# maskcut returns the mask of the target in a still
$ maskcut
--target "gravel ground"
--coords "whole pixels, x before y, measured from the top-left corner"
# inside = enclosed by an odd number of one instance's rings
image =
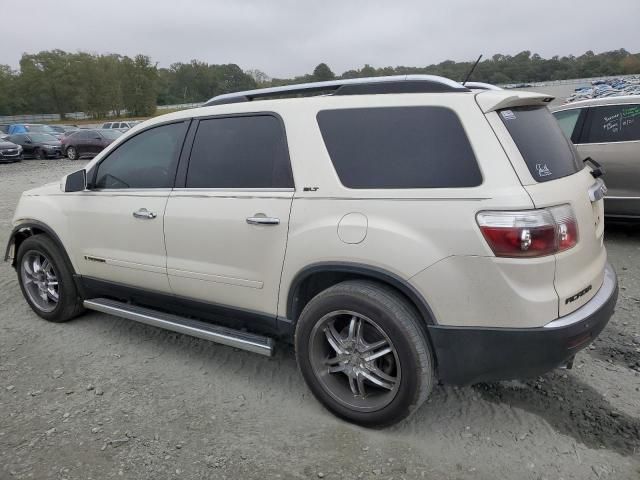
[[[31,312],[22,298],[13,269],[0,263],[0,479],[72,479],[271,478],[518,479],[640,479],[640,228],[608,228],[606,241],[610,257],[619,274],[621,289],[616,315],[592,348],[579,354],[573,370],[558,370],[536,380],[483,384],[465,388],[437,387],[429,401],[411,419],[384,431],[367,430],[347,424],[327,413],[310,394],[297,370],[292,350],[283,348],[271,359],[93,312],[63,325],[44,322]],[[5,246],[15,205],[22,191],[60,177],[85,163],[55,160],[0,166],[0,245]]]

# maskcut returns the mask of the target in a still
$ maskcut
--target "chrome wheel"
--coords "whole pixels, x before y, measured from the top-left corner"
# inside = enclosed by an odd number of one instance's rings
[[[377,323],[365,316],[351,311],[334,311],[321,318],[314,327],[309,338],[309,347],[311,366],[323,389],[337,401],[351,409],[366,412],[382,409],[394,400],[399,388],[401,377],[401,368],[396,349],[388,336]]]
[[[77,152],[75,148],[73,147],[69,147],[67,150],[67,157],[71,160],[76,160],[77,158]]]
[[[48,257],[42,253],[33,250],[27,252],[23,257],[21,265],[21,279],[24,289],[32,303],[34,305],[43,312],[50,312],[54,310],[58,304],[59,300],[59,284],[58,277],[52,263]]]

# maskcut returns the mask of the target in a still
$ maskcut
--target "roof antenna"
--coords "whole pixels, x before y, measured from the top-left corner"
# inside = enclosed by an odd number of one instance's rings
[[[476,61],[468,73],[465,79],[462,84],[464,86],[470,78],[472,74],[476,68],[481,59],[483,55],[481,54]]]

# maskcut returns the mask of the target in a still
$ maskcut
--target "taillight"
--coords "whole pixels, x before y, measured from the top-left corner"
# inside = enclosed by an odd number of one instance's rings
[[[485,211],[477,214],[477,222],[486,240],[496,256],[503,257],[538,257],[552,254],[574,247],[578,240],[578,231],[575,216],[569,204],[543,209],[516,211]]]

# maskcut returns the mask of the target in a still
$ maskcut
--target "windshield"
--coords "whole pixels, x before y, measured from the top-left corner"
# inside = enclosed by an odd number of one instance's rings
[[[114,140],[118,138],[118,137],[122,135],[122,132],[115,130],[103,130],[100,132],[104,138],[111,140]]]
[[[58,142],[57,138],[52,135],[51,135],[44,133],[30,133],[29,136],[33,142],[42,142],[47,143],[54,142]]]
[[[499,111],[499,115],[517,146],[533,178],[540,183],[571,175],[581,170],[582,166],[574,146],[567,138],[553,116],[545,106],[527,106],[503,110]]]

